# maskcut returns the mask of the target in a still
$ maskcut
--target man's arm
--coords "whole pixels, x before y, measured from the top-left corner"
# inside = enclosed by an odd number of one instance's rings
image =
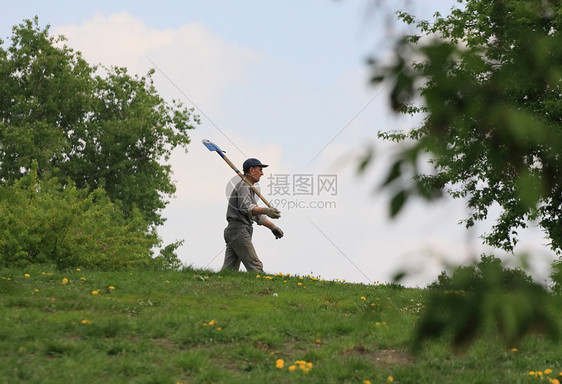
[[[284,234],[282,230],[265,217],[264,218],[259,225],[265,226],[271,230],[276,239],[282,238]]]
[[[273,227],[277,227],[267,218],[264,218],[260,224],[261,225],[266,227],[270,229],[270,231]]]

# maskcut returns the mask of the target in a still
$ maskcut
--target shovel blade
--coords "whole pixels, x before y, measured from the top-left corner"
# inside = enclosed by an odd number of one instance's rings
[[[207,139],[203,139],[202,141],[204,146],[206,147],[211,151],[216,151],[220,154],[224,153],[224,151],[222,150],[215,144],[209,140]]]

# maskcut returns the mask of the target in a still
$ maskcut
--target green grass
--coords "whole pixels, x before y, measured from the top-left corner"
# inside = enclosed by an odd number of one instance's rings
[[[500,342],[492,331],[464,351],[451,352],[444,340],[425,343],[419,353],[413,354],[410,343],[426,292],[420,289],[408,289],[393,285],[364,285],[294,276],[259,276],[243,273],[217,273],[193,270],[178,272],[107,272],[80,270],[63,271],[36,266],[25,270],[4,270],[0,272],[0,383],[7,383],[264,383],[365,383],[387,383],[390,376],[397,383],[538,383],[541,379],[529,376],[530,371],[554,370],[548,377],[555,378],[562,369],[562,346],[539,335],[529,336],[514,350]],[[561,327],[562,308],[559,297],[552,297],[552,306],[556,308]],[[289,369],[298,360],[312,364],[307,373],[301,368]],[[275,368],[278,358],[284,361],[284,368]]]

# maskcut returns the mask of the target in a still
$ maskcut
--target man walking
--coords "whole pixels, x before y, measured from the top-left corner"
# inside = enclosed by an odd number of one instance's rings
[[[244,180],[240,180],[234,188],[229,198],[226,216],[228,225],[224,231],[224,238],[226,242],[226,247],[224,263],[222,269],[238,270],[242,261],[247,271],[256,271],[263,272],[263,265],[257,255],[252,242],[253,222],[269,228],[277,239],[283,237],[283,231],[271,222],[268,218],[277,219],[281,217],[280,212],[277,208],[258,207],[255,193]],[[244,178],[252,185],[258,182],[263,174],[263,168],[269,167],[254,158],[249,158],[243,164]]]

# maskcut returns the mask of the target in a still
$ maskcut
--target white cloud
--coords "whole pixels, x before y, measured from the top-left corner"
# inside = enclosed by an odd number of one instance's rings
[[[99,63],[109,66],[125,66],[135,73],[142,73],[146,66],[141,64],[143,58],[148,52],[156,47],[170,46],[177,32],[170,29],[160,30],[147,28],[142,20],[136,19],[125,11],[107,16],[99,13],[95,14],[92,19],[80,25],[75,24],[58,26],[52,30],[56,34],[62,34],[68,38],[68,44],[75,49],[82,52],[85,59],[92,64]]]
[[[222,109],[220,102],[223,94],[229,87],[243,80],[246,75],[244,69],[246,65],[259,59],[259,53],[230,42],[226,39],[213,33],[200,23],[191,23],[183,25],[177,29],[164,29],[148,28],[143,21],[124,11],[106,16],[98,13],[90,20],[80,25],[73,24],[57,26],[52,33],[65,35],[68,39],[68,45],[81,52],[86,60],[92,64],[100,63],[107,66],[118,66],[127,67],[130,72],[143,75],[155,64],[165,75],[157,71],[155,76],[160,94],[167,99],[185,99],[177,88],[183,92],[206,113],[218,114]]]

